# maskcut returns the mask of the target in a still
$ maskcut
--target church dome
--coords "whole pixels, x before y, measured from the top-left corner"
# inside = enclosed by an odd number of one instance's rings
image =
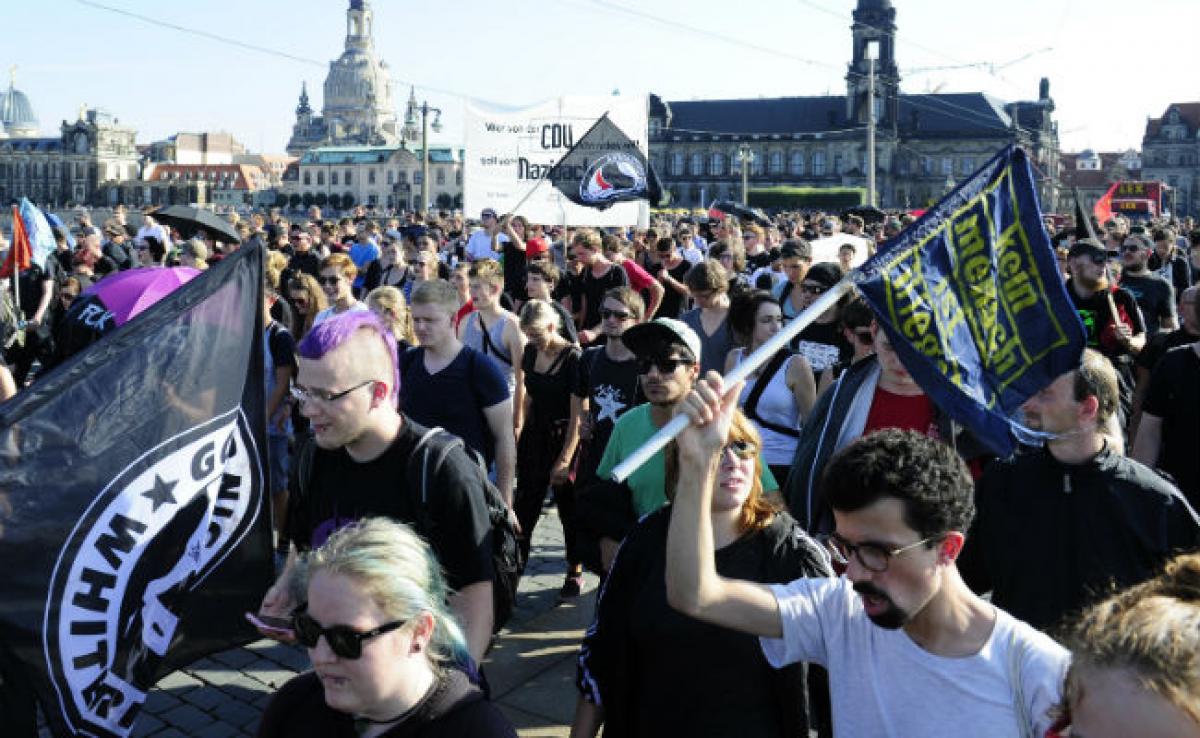
[[[16,137],[36,135],[38,122],[28,98],[25,94],[10,85],[7,91],[0,92],[0,127],[6,129],[10,136]]]

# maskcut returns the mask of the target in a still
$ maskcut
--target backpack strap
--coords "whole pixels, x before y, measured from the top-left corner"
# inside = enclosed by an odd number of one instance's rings
[[[749,395],[743,407],[744,414],[762,427],[790,437],[799,438],[800,433],[796,430],[764,420],[757,414],[757,405],[762,395],[774,376],[779,370],[792,356],[791,352],[786,349],[782,349],[774,354],[757,377]]]
[[[481,313],[476,311],[476,315],[481,329],[484,353],[490,355],[510,366],[513,364],[511,356],[507,358],[503,355],[492,341],[489,333],[489,329],[485,322]]]

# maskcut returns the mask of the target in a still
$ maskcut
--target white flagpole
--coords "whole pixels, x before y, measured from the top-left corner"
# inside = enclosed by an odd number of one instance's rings
[[[779,332],[746,358],[727,375],[723,379],[726,386],[741,381],[765,363],[814,320],[837,303],[839,299],[853,288],[853,284],[860,272],[854,269],[841,281],[818,298],[813,304],[796,316]],[[614,481],[622,482],[685,429],[688,424],[688,416],[681,414],[674,417],[644,444],[614,468],[611,476]]]

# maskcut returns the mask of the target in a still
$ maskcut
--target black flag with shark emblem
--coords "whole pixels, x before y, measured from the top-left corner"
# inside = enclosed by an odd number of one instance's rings
[[[261,248],[239,250],[0,406],[0,562],[6,562],[0,585],[0,655],[7,684],[33,688],[55,735],[128,736],[151,688],[160,677],[204,655],[257,639],[241,613],[255,610],[272,577],[270,515],[264,492],[262,457],[265,439]]]
[[[652,206],[660,205],[663,199],[662,189],[657,176],[636,143],[623,133],[605,113],[551,170],[549,177],[555,187],[575,204],[598,209],[605,209],[616,203],[635,200],[648,200]]]

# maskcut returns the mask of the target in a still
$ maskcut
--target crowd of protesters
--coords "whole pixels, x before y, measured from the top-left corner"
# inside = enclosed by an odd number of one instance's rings
[[[258,615],[285,619],[261,632],[308,646],[317,673],[286,686],[264,720],[264,735],[325,734],[353,721],[359,735],[395,735],[417,713],[448,735],[510,735],[511,729],[486,704],[487,678],[479,669],[495,629],[493,535],[485,497],[493,484],[526,553],[547,497],[553,496],[566,542],[563,599],[580,595],[585,567],[603,578],[594,621],[580,648],[575,736],[703,735],[990,735],[1200,736],[1200,516],[1200,232],[1189,219],[1100,223],[1101,238],[1080,237],[1072,219],[1046,219],[1066,289],[1088,334],[1081,362],[1025,403],[1022,422],[1047,436],[1046,444],[998,460],[919,386],[862,299],[849,292],[739,386],[725,386],[718,376],[731,370],[912,221],[903,213],[868,224],[856,215],[784,213],[760,220],[663,214],[648,228],[599,229],[544,226],[486,208],[475,221],[450,212],[381,219],[361,210],[333,219],[313,208],[297,219],[274,211],[234,220],[240,245],[204,235],[184,240],[146,215],[137,230],[118,212],[99,229],[84,215],[56,232],[61,251],[45,267],[20,273],[23,340],[9,347],[0,396],[9,396],[59,360],[55,327],[80,291],[109,274],[138,266],[206,266],[247,245],[266,249],[265,349],[269,474],[279,574]],[[692,417],[692,427],[620,484],[610,471],[679,412]],[[431,465],[423,448],[442,432],[461,439]]]

